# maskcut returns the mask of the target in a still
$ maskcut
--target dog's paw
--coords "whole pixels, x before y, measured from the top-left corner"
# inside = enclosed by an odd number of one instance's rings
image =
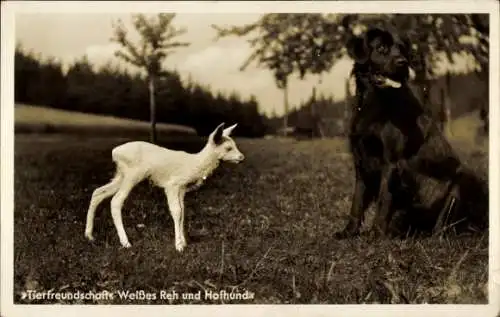
[[[370,240],[387,238],[390,239],[392,235],[388,230],[378,228],[371,228],[367,233],[366,237]]]
[[[382,235],[381,231],[377,230],[379,229],[372,228],[371,230],[367,231],[366,236],[367,239],[370,240],[374,240],[380,238]]]
[[[337,239],[345,239],[353,237],[359,235],[359,231],[357,230],[353,230],[345,229],[341,231],[334,233],[334,237]]]

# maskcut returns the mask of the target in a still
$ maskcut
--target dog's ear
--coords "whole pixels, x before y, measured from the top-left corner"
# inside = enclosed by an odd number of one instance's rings
[[[404,47],[405,52],[404,53],[406,56],[410,64],[412,64],[415,58],[415,52],[412,46],[412,43],[410,37],[407,35],[405,34],[400,37]]]
[[[379,38],[385,42],[391,41],[391,35],[387,32],[377,27],[373,27],[367,31],[363,36],[354,36],[347,42],[346,46],[349,56],[356,61],[356,63],[362,64],[366,62],[369,58],[370,52],[370,46],[373,40]]]
[[[346,48],[349,56],[350,57],[357,63],[361,64],[365,63],[368,59],[369,55],[368,47],[366,45],[365,39],[361,37],[355,36],[354,36],[348,40],[346,44]]]
[[[411,40],[410,39],[408,35],[404,34],[401,37],[401,39],[405,48],[407,53],[410,54],[412,50]]]
[[[368,30],[365,35],[365,41],[366,41],[365,45],[368,47],[372,41],[373,41],[377,38],[379,38],[385,43],[387,43],[392,40],[392,37],[390,33],[378,27],[375,27]]]

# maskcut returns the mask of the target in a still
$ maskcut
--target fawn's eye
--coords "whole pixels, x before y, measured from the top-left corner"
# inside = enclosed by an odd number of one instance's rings
[[[228,152],[232,150],[232,147],[230,146],[226,147],[225,148],[226,152]]]

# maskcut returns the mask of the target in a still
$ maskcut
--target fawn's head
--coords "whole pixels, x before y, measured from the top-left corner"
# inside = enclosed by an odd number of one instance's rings
[[[225,129],[224,128],[224,123],[221,123],[210,135],[208,141],[213,150],[216,154],[219,160],[226,161],[233,163],[239,163],[244,160],[244,156],[238,149],[234,140],[230,136],[231,133],[237,125],[237,123]]]

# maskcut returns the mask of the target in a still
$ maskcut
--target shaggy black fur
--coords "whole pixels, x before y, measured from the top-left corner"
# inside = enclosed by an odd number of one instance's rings
[[[375,233],[388,234],[389,225],[396,211],[404,216],[396,228],[400,232],[413,228],[440,231],[450,224],[457,222],[464,224],[472,222],[483,226],[487,223],[488,205],[488,189],[485,183],[464,167],[432,117],[432,113],[417,100],[407,83],[411,47],[409,41],[393,32],[376,28],[368,30],[362,37],[355,37],[347,45],[349,54],[355,61],[353,71],[356,81],[356,102],[350,130],[349,139],[355,167],[355,187],[349,221],[344,230],[335,235],[340,238],[358,234],[367,208],[373,202],[377,199],[377,209],[374,223]],[[400,87],[396,88],[386,85],[387,78],[400,83]],[[473,210],[469,207],[472,202],[476,206]]]

